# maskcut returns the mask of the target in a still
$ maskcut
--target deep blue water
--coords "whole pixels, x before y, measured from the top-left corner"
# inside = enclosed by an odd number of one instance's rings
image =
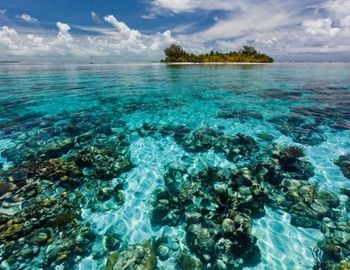
[[[0,233],[0,269],[104,269],[108,258],[107,269],[119,269],[129,263],[129,269],[227,269],[310,269],[317,264],[340,265],[350,261],[349,197],[350,145],[350,64],[332,63],[278,63],[270,65],[168,66],[158,64],[122,65],[0,65]],[[315,258],[312,249],[317,246],[321,255]]]

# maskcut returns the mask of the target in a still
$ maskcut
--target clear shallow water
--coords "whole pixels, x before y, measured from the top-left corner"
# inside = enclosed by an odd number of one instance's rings
[[[0,246],[1,266],[6,268],[51,267],[57,266],[85,269],[104,269],[107,258],[117,250],[121,254],[130,247],[150,241],[159,269],[185,269],[184,255],[198,257],[204,269],[224,269],[220,261],[224,261],[228,268],[267,269],[311,269],[315,262],[311,249],[318,245],[323,247],[324,259],[336,264],[349,259],[347,251],[341,251],[342,258],[335,260],[321,243],[325,237],[333,238],[320,229],[329,221],[343,223],[348,219],[348,198],[341,189],[350,189],[350,181],[334,162],[340,156],[350,152],[350,83],[349,64],[280,64],[252,66],[182,66],[144,65],[36,66],[6,65],[0,67],[0,164],[2,168],[0,186],[3,240],[7,243]],[[212,203],[203,207],[203,194],[189,193],[190,204],[177,201],[180,212],[200,212],[194,205],[200,204],[200,211],[219,214],[211,220],[204,214],[206,220],[190,222],[183,216],[172,225],[170,221],[156,224],[153,209],[159,202],[157,195],[160,189],[171,189],[164,179],[170,167],[185,168],[186,173],[177,177],[181,188],[185,182],[202,182],[196,175],[207,168],[240,172],[249,169],[252,175],[250,180],[265,188],[268,199],[260,210],[265,213],[256,217],[253,212],[244,208],[233,214],[221,214],[212,187],[201,186]],[[304,193],[284,204],[277,199],[288,201],[282,195],[294,191],[265,177],[260,181],[254,169],[262,162],[265,169],[272,164],[270,151],[274,143],[281,153],[284,146],[293,145],[303,147],[305,154],[301,159],[311,162],[314,173],[301,180],[289,171],[284,173],[283,178],[296,179],[304,186],[308,183],[317,188],[333,192],[340,202],[326,213],[310,214],[317,224],[310,226],[305,223],[291,224],[291,215],[302,215],[293,207],[303,200]],[[196,237],[208,228],[216,247],[221,238],[233,240],[240,236],[231,236],[219,230],[224,219],[240,216],[249,218],[252,229],[243,231],[253,239],[251,244],[260,250],[259,261],[249,260],[249,250],[230,253],[236,262],[235,266],[219,252],[207,259],[207,251],[201,251]],[[239,133],[252,137],[260,151],[232,157],[222,136],[232,137]],[[236,176],[230,176],[216,185],[228,185],[237,196],[244,196],[244,187],[251,188],[251,184],[240,184],[234,188]],[[166,237],[170,256],[159,255],[157,243]],[[131,165],[112,170],[116,161]],[[68,244],[69,239],[82,245],[79,250]],[[62,244],[58,239],[59,233],[68,235]],[[215,137],[209,129],[223,133]],[[32,210],[43,206],[44,210],[39,213]],[[325,206],[316,195],[317,205]],[[196,269],[193,264],[187,264],[188,269]],[[39,225],[30,219],[43,220]],[[25,188],[32,185],[36,193]],[[35,251],[22,253],[27,247]],[[106,238],[115,243],[108,246]],[[21,264],[14,262],[20,257]],[[92,161],[82,160],[88,156]],[[199,135],[190,135],[199,130]],[[312,200],[309,208],[315,207]]]

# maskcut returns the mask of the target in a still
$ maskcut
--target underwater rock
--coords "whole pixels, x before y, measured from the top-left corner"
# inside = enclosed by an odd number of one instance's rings
[[[162,131],[163,127],[160,125],[148,123],[143,123],[141,127],[137,129],[137,131],[141,137],[153,136],[157,133],[160,133]]]
[[[158,258],[162,261],[167,261],[168,259],[173,260],[174,258],[177,259],[180,257],[182,252],[183,252],[184,248],[183,244],[179,238],[170,236],[166,236],[169,234],[166,232],[153,240],[153,248]]]
[[[234,136],[229,136],[225,135],[222,131],[210,128],[201,128],[189,133],[182,137],[177,139],[176,142],[184,147],[186,151],[193,152],[200,152],[207,151],[213,149],[217,152],[224,153],[227,158],[231,161],[236,162],[240,160],[248,157],[259,149],[258,145],[252,137],[239,133]]]
[[[22,250],[20,253],[21,256],[25,258],[28,258],[32,256],[34,252],[31,248],[27,247],[23,249]]]
[[[60,180],[62,184],[76,185],[75,180],[83,176],[81,170],[74,161],[69,161],[59,158],[55,159],[50,159],[34,165],[35,170],[29,174],[39,177],[41,179],[45,179],[49,180],[56,181]]]
[[[118,176],[122,173],[129,170],[134,166],[130,160],[130,154],[126,151],[122,150],[116,145],[112,146],[108,149],[92,146],[83,148],[74,153],[72,157],[73,159],[80,168],[88,168],[91,172],[90,177],[92,177],[103,180],[110,180]]]
[[[119,252],[112,253],[108,259],[106,265],[106,269],[117,270],[122,269],[129,270],[152,270],[156,269],[157,264],[157,260],[152,245],[148,242],[143,243],[145,244],[139,245],[129,245],[126,249]]]
[[[98,180],[110,180],[131,169],[133,165],[130,160],[130,155],[127,129],[120,132],[124,125],[115,120],[117,113],[97,113],[93,110],[89,111],[84,110],[71,115],[64,113],[39,119],[26,121],[23,132],[17,133],[8,130],[13,143],[0,154],[14,165],[0,172],[0,236],[2,244],[0,254],[2,262],[0,268],[4,265],[6,269],[21,269],[25,264],[39,269],[53,269],[57,268],[72,269],[77,265],[82,258],[92,253],[95,236],[91,231],[89,223],[82,221],[81,212],[81,207],[91,205],[91,201],[104,200],[112,199],[116,200],[118,204],[123,202],[124,197],[119,184],[115,189],[103,184]],[[106,240],[106,249],[117,250],[120,244],[113,235],[109,235]],[[116,202],[110,202],[103,204],[99,202],[98,205],[111,205]],[[112,129],[111,124],[120,129]],[[92,199],[85,194],[93,195]],[[14,127],[18,132],[20,127]]]
[[[115,192],[113,188],[103,187],[105,188],[100,189],[97,193],[97,199],[100,201],[106,201],[112,198],[114,194],[114,192]]]
[[[197,212],[186,212],[186,222],[189,224],[193,223],[197,223],[201,220],[202,216],[201,213]]]
[[[254,183],[253,177],[247,168],[241,171],[223,169],[216,167],[203,166],[200,171],[192,171],[180,166],[170,164],[171,172],[166,171],[166,185],[167,189],[157,193],[153,211],[152,225],[175,225],[183,223],[186,225],[186,242],[189,250],[199,258],[203,266],[209,269],[214,269],[218,267],[222,269],[241,269],[244,264],[249,262],[249,258],[253,256],[253,264],[258,263],[260,259],[260,253],[256,244],[256,240],[251,234],[251,219],[245,212],[250,214],[263,213],[263,208],[266,196],[263,190]],[[216,242],[222,237],[223,246],[219,248]],[[176,219],[175,223],[171,218]]]
[[[179,223],[181,218],[184,214],[179,208],[180,207],[178,199],[179,198],[172,196],[168,191],[165,190],[156,192],[156,198],[154,203],[152,212],[151,221],[153,226],[160,225],[167,225],[174,226]]]
[[[280,150],[279,154],[272,156],[277,159],[281,168],[281,170],[288,173],[290,178],[306,180],[315,175],[313,171],[314,167],[310,162],[302,160],[301,158],[304,157],[304,151],[301,147],[295,146],[287,146]]]
[[[162,261],[163,259],[163,261],[168,259],[170,255],[170,250],[167,245],[163,244],[161,245],[159,245],[157,249],[157,254]]]
[[[111,252],[107,258],[106,264],[105,266],[105,270],[113,270],[114,268],[114,266],[117,262],[119,256],[119,252],[112,252],[112,254]]]
[[[322,190],[317,186],[309,184],[304,181],[289,179],[284,179],[279,187],[274,187],[275,190],[271,193],[280,193],[280,197],[283,194],[277,201],[276,198],[270,197],[270,201],[273,206],[282,208],[291,214],[291,224],[297,226],[309,228],[318,228],[323,218],[328,217],[335,219],[339,216],[338,209],[340,202],[336,195],[326,190]]]
[[[218,131],[211,128],[201,128],[189,134],[185,135],[181,141],[176,141],[179,143],[187,150],[191,152],[195,152],[206,151],[216,146],[218,138],[225,135],[222,131]]]
[[[179,194],[179,198],[181,201],[190,200],[197,194],[200,192],[201,188],[201,184],[197,182],[186,182],[180,187]]]
[[[11,184],[7,182],[2,182],[1,180],[0,185],[0,196],[1,196],[7,193],[12,191]]]
[[[47,233],[43,232],[40,232],[34,236],[31,240],[31,244],[32,243],[37,245],[46,243],[47,239],[48,241],[49,235]]]
[[[331,269],[342,269],[338,266],[342,264],[345,265],[346,261],[350,262],[350,249],[349,245],[350,241],[350,228],[349,226],[350,222],[346,217],[341,221],[334,221],[330,219],[323,219],[321,226],[321,230],[324,234],[325,238],[318,243],[319,248],[323,251],[323,259],[327,264],[332,265],[336,265],[336,267]]]
[[[293,101],[294,100],[299,100],[303,94],[303,91],[288,89],[290,90],[286,91],[282,89],[268,88],[269,89],[264,89],[260,92],[262,97],[266,99],[274,99],[289,100]]]
[[[79,219],[79,203],[76,197],[74,203],[70,202],[68,197],[63,192],[59,196],[48,198],[42,198],[40,193],[33,199],[28,200],[23,198],[28,205],[22,208],[12,216],[6,218],[0,227],[0,239],[6,243],[13,243],[13,245],[8,245],[4,246],[2,254],[2,260],[10,264],[12,269],[18,268],[23,263],[29,263],[35,255],[40,247],[40,252],[43,252],[45,260],[36,260],[35,265],[39,268],[51,268],[60,263],[67,266],[72,264],[75,260],[79,260],[80,256],[90,250],[94,236],[89,229]],[[19,261],[14,259],[14,254],[21,254],[23,253],[23,260]],[[45,189],[46,182],[44,180],[41,187]],[[24,251],[25,247],[30,249],[34,252]]]
[[[269,162],[262,164],[262,168],[258,168],[254,169],[265,175],[264,176],[265,181],[275,186],[280,185],[284,178],[306,180],[313,176],[314,176],[314,169],[313,165],[309,162],[303,159],[304,155],[303,149],[299,147],[295,146],[291,146],[283,147],[274,145],[271,156]]]
[[[118,250],[120,246],[121,243],[120,239],[120,235],[112,233],[107,232],[104,236],[104,245],[107,250],[110,251]]]
[[[228,218],[225,218],[223,222],[222,223],[222,229],[224,233],[233,233],[235,230],[235,222],[232,220]]]
[[[317,193],[316,198],[317,196],[317,201],[319,204],[328,206],[330,208],[335,208],[339,206],[340,202],[338,197],[333,193],[329,191],[325,190],[318,190]]]
[[[259,147],[256,141],[251,137],[247,135],[238,133],[238,135],[237,133],[231,142],[229,139],[228,147],[225,146],[227,145],[223,145],[222,149],[228,149],[228,151],[226,155],[229,160],[235,162],[236,162],[243,157],[245,158],[248,157],[254,156],[253,153],[258,151]]]
[[[217,118],[228,119],[232,119],[236,118],[241,119],[246,119],[250,118],[262,120],[263,118],[262,114],[258,113],[259,112],[254,112],[246,110],[238,110],[230,111],[224,110],[226,111],[222,111],[217,114]]]
[[[16,223],[12,224],[12,222],[7,222],[7,223],[4,227],[2,235],[1,234],[0,239],[4,240],[7,239],[14,239],[21,235],[23,231],[24,227],[24,224],[20,223]]]
[[[186,233],[187,241],[187,242],[192,250],[201,255],[204,260],[210,260],[211,258],[210,254],[212,253],[212,250],[215,244],[213,235],[209,230],[208,228],[205,228],[198,224],[192,224],[186,229],[187,235]]]
[[[74,145],[74,141],[72,138],[68,138],[58,142],[53,142],[50,144],[46,145],[47,150],[48,149],[44,154],[48,159],[57,158],[61,157],[64,153],[65,154],[72,149],[73,149]]]
[[[292,138],[294,142],[303,144],[307,144],[313,146],[322,143],[325,139],[322,134],[322,133],[319,129],[319,123],[314,122],[310,119],[296,115],[293,115],[286,118],[285,116],[278,116],[273,118],[268,121],[274,124],[275,128],[279,130],[283,134]]]
[[[350,154],[346,154],[338,157],[338,158],[334,163],[341,168],[342,171],[344,176],[349,179],[350,179]]]
[[[168,191],[172,193],[176,193],[179,189],[179,188],[183,181],[189,177],[189,175],[186,167],[176,163],[177,164],[170,164],[166,169],[166,171],[163,178],[164,178],[165,186],[167,187]]]
[[[270,142],[274,140],[274,138],[271,134],[267,133],[259,133],[257,134],[258,138],[259,138],[265,141]]]
[[[180,269],[185,270],[199,270],[203,269],[203,266],[199,259],[198,259],[194,256],[190,254],[182,253],[179,259],[179,262],[178,262]]]
[[[312,164],[305,159],[303,147],[295,146],[283,146],[273,145],[270,149],[270,160],[261,163],[255,166],[253,170],[257,182],[255,185],[258,189],[263,199],[264,203],[273,207],[281,208],[285,211],[291,214],[291,225],[318,229],[323,218],[331,218],[337,220],[339,217],[339,210],[340,202],[338,197],[334,194],[327,190],[322,189],[315,184],[310,184],[306,181],[314,175],[314,168]]]

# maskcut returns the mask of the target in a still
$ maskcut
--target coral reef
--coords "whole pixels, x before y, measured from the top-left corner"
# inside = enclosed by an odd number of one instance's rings
[[[262,114],[258,113],[259,112],[254,112],[247,110],[223,110],[217,114],[217,118],[228,119],[234,119],[236,118],[245,120],[250,118],[262,120],[263,118]]]
[[[340,201],[335,194],[315,184],[310,184],[307,180],[314,175],[312,164],[305,159],[303,148],[294,145],[284,146],[272,144],[266,148],[250,167],[240,166],[236,169],[223,168],[204,165],[198,167],[203,169],[198,171],[191,169],[191,164],[181,163],[169,164],[164,175],[165,189],[156,192],[152,216],[153,225],[185,226],[186,230],[187,255],[183,255],[178,258],[180,264],[193,265],[191,256],[195,256],[206,269],[240,269],[245,265],[256,265],[260,260],[260,252],[256,244],[256,239],[251,233],[251,219],[264,216],[264,205],[282,209],[290,213],[292,225],[307,228],[322,228],[326,221],[343,222],[340,207]],[[335,228],[339,237],[325,235],[325,241],[339,239],[334,244],[339,253],[328,255],[330,263],[337,263],[350,256],[343,247],[347,240],[338,222]],[[320,242],[320,248],[324,254],[329,254],[328,246]]]
[[[344,154],[346,155],[341,155],[335,162],[336,165],[340,167],[343,173],[346,178],[350,179],[350,154]]]
[[[286,116],[278,116],[268,120],[275,126],[276,130],[277,129],[283,134],[292,138],[294,142],[304,144],[311,145],[313,146],[322,143],[325,139],[320,130],[320,123],[316,121],[316,123],[313,118],[309,119],[303,116],[293,115],[286,118]]]
[[[16,137],[16,144],[2,151],[1,155],[12,161],[13,165],[6,169],[0,171],[0,232],[1,236],[0,255],[0,268],[17,269],[22,264],[30,265],[31,261],[35,267],[51,269],[59,266],[69,269],[73,268],[81,259],[91,253],[96,237],[89,224],[81,218],[81,210],[83,206],[89,208],[93,211],[104,211],[109,208],[118,208],[123,202],[124,198],[122,192],[123,182],[118,180],[117,185],[112,186],[108,180],[116,178],[122,173],[130,170],[133,166],[130,159],[129,146],[125,133],[112,132],[110,124],[100,125],[101,118],[74,115],[70,117],[70,121],[66,126],[60,127],[61,135],[54,129],[38,130],[30,136],[25,132],[19,135],[10,131],[9,135]],[[119,244],[112,234],[107,234],[105,243],[107,251],[119,249]],[[61,117],[45,118],[44,128],[53,125],[60,126]],[[101,201],[114,201],[104,205],[100,204]],[[91,196],[83,196],[82,192]]]
[[[186,241],[190,252],[197,256],[204,267],[208,269],[220,266],[220,269],[241,268],[247,261],[255,263],[259,262],[260,253],[256,245],[256,238],[251,235],[251,219],[246,213],[259,212],[263,211],[253,204],[260,203],[254,195],[261,196],[254,186],[249,187],[249,183],[240,182],[240,172],[230,172],[223,169],[209,168],[202,170],[195,174],[190,174],[188,168],[184,168],[181,164],[177,166],[173,164],[168,169],[164,177],[167,189],[157,193],[152,214],[152,221],[154,225],[171,225],[186,224]],[[237,196],[238,189],[244,186],[248,188],[251,197]],[[179,259],[181,264],[195,264],[191,260],[185,263],[183,254]],[[226,192],[231,193],[231,197]]]
[[[150,242],[146,242],[141,245],[129,245],[126,249],[119,251],[114,252],[109,255],[106,265],[105,270],[117,270],[121,269],[130,270],[155,270],[157,265],[157,259],[152,246]]]

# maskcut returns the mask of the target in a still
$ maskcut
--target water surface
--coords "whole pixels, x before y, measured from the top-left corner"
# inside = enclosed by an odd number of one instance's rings
[[[317,264],[343,265],[350,260],[348,219],[349,215],[350,165],[350,65],[338,63],[278,63],[269,65],[169,66],[157,64],[123,65],[0,65],[0,180],[1,220],[0,269],[106,269],[118,269],[128,263],[130,269],[244,269],[310,269]],[[312,251],[316,246],[320,255]]]

